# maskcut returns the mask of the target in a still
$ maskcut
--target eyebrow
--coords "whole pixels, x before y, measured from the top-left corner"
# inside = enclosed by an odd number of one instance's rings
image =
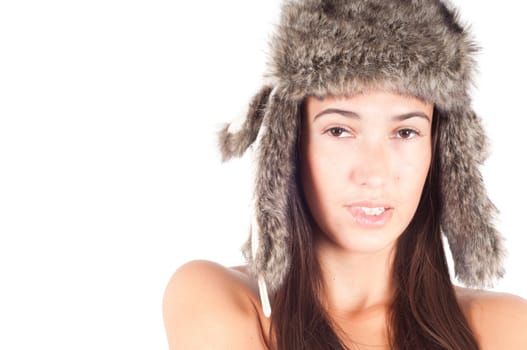
[[[322,111],[315,116],[313,121],[322,116],[328,114],[339,114],[343,116],[355,119],[361,119],[360,115],[355,112],[351,111],[338,109],[334,108],[330,108]],[[395,121],[403,121],[414,117],[418,117],[426,119],[430,123],[431,121],[429,116],[422,112],[418,111],[406,113],[399,115],[393,116],[391,119]]]

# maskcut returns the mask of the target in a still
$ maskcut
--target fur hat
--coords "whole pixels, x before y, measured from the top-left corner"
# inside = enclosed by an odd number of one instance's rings
[[[260,293],[266,314],[270,313],[267,295],[267,287],[274,292],[282,283],[291,263],[286,242],[288,237],[287,223],[288,187],[295,178],[294,150],[298,129],[301,103],[307,96],[346,95],[376,89],[415,96],[433,104],[442,114],[440,139],[441,185],[443,204],[441,230],[448,240],[455,265],[456,276],[468,286],[488,286],[504,274],[503,263],[504,249],[501,236],[492,223],[498,211],[487,197],[479,167],[486,157],[486,137],[479,118],[471,108],[470,90],[475,69],[474,55],[478,50],[467,30],[460,24],[457,13],[449,4],[439,0],[286,0],[283,5],[281,19],[270,45],[271,57],[267,74],[268,82],[253,98],[241,130],[234,130],[228,125],[219,133],[223,160],[242,155],[253,143],[257,162],[255,179],[254,216],[247,255],[249,271],[259,279]]]

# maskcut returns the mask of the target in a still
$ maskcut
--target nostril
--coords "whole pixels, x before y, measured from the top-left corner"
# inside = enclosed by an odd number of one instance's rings
[[[365,163],[361,166],[356,167],[352,173],[352,177],[356,183],[362,187],[370,187],[374,188],[383,186],[387,181],[389,174],[389,170],[386,163],[387,162],[371,161]]]
[[[370,176],[368,177],[363,177],[359,183],[361,187],[368,187],[375,188],[382,187],[385,183],[386,182],[383,177],[379,176]]]

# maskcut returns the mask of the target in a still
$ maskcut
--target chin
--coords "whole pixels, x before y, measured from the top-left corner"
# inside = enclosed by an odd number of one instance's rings
[[[334,247],[346,252],[361,254],[373,254],[385,252],[395,246],[398,238],[401,234],[395,234],[384,230],[380,232],[375,232],[369,231],[367,232],[354,230],[354,232],[342,235],[342,234],[330,236],[325,235],[325,237],[321,240]]]

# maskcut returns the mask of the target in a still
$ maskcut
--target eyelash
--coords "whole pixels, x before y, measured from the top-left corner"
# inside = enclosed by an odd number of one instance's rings
[[[417,130],[410,128],[404,128],[396,131],[396,138],[404,141],[412,139],[417,136],[421,136],[421,133]],[[349,131],[344,128],[340,127],[331,127],[325,132],[331,135],[330,136],[337,138],[342,138],[339,136],[334,136],[332,132],[337,130],[341,132],[341,133],[346,132],[350,133]],[[410,132],[414,135],[408,138],[400,137],[400,132]]]

